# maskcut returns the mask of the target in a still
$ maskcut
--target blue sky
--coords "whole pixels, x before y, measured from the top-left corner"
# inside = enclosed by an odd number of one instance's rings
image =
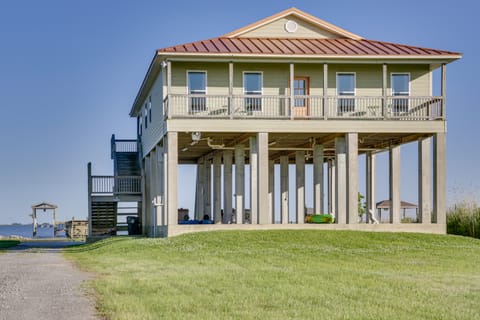
[[[156,48],[218,36],[293,6],[366,38],[462,52],[465,58],[447,66],[448,161],[447,168],[448,191],[451,198],[476,195],[480,187],[479,152],[480,133],[477,129],[480,118],[475,77],[480,74],[479,62],[474,59],[480,51],[478,39],[478,8],[474,1],[396,1],[394,7],[389,1],[292,1],[278,0],[256,1],[176,1],[42,0],[0,0],[0,148],[0,223],[29,222],[30,205],[44,201],[58,204],[60,219],[87,216],[86,165],[92,161],[94,174],[112,174],[112,165],[109,155],[109,138],[113,132],[120,138],[135,137],[135,121],[127,115]],[[415,151],[416,146],[407,146],[401,157],[406,159],[402,169],[402,198],[416,201],[408,185],[416,182],[416,170],[408,170],[408,163],[416,163],[409,156],[409,150]]]

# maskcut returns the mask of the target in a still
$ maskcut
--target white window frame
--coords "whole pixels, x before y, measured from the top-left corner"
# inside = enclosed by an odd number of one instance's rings
[[[264,81],[264,72],[262,71],[243,71],[242,74],[242,83],[244,99],[244,108],[246,111],[253,112],[262,112],[264,103],[263,101]],[[259,92],[260,97],[259,98],[251,97],[257,94],[250,94],[249,97],[245,97],[247,96],[247,92],[245,86],[245,74],[260,74],[261,78],[261,82],[260,93]],[[260,108],[258,109],[250,109],[246,103],[247,99],[259,99],[260,103]],[[251,110],[246,110],[249,109]]]
[[[392,98],[392,104],[393,112],[396,113],[402,112],[406,112],[408,111],[410,106],[409,99],[397,99],[396,101],[394,97],[407,97],[411,96],[411,76],[410,72],[391,72],[390,75],[390,90]],[[405,96],[405,94],[397,94],[396,96],[394,91],[393,84],[393,77],[396,75],[407,75],[408,77],[408,92]]]
[[[152,101],[151,94],[148,99],[148,109],[149,121],[151,124],[152,118]]]
[[[207,70],[186,70],[186,85],[187,99],[187,103],[186,107],[188,113],[195,113],[205,111],[207,111],[207,104],[208,84],[208,74]],[[205,95],[204,102],[204,106],[205,107],[200,110],[193,110],[191,107],[191,99],[187,97],[191,94],[190,91],[190,86],[189,73],[204,73],[205,75],[205,93],[198,95]],[[195,99],[203,99],[199,97],[198,97]],[[194,99],[196,98],[191,98]]]
[[[144,109],[144,121],[145,129],[149,128],[148,127],[148,104],[149,103],[145,102]]]
[[[357,94],[357,89],[356,72],[347,71],[344,71],[340,72],[336,72],[336,93],[338,101],[337,104],[337,109],[340,114],[344,113],[345,112],[350,112],[355,110],[355,97]],[[340,95],[339,88],[339,75],[353,75],[354,84],[353,93],[352,95]],[[344,98],[346,97],[353,97],[351,98]],[[343,99],[340,97],[344,97]],[[345,105],[343,104],[346,103]]]

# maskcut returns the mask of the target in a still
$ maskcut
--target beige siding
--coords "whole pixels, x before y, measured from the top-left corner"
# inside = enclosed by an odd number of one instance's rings
[[[142,147],[144,156],[150,152],[156,145],[160,140],[163,134],[163,125],[164,127],[163,118],[163,72],[161,72],[157,78],[148,95],[146,100],[144,101],[141,113],[143,118],[142,123]],[[144,115],[145,103],[147,103],[148,105],[149,97],[151,97],[152,105],[152,115],[151,122],[149,119],[147,129],[145,129],[145,120]]]
[[[337,73],[346,72],[352,72],[356,74],[356,96],[382,96],[382,64],[377,65],[329,65],[328,84],[328,95],[336,95],[336,83]],[[426,96],[430,95],[431,89],[430,71],[428,65],[387,65],[387,95],[391,95],[391,86],[390,81],[391,73],[405,72],[410,74],[410,87],[412,96]]]
[[[186,94],[188,90],[187,87],[187,71],[207,71],[207,94],[212,95],[224,95],[228,94],[228,63],[194,63],[172,62],[172,83],[171,94]]]
[[[286,38],[334,38],[339,37],[325,30],[321,29],[293,16],[287,16],[287,17],[274,21],[244,34],[240,37],[260,37],[258,38],[266,37],[273,38],[277,37]],[[290,20],[295,21],[298,27],[296,31],[290,33],[285,30],[285,23]]]

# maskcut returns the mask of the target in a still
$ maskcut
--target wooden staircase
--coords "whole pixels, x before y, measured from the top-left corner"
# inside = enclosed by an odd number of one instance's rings
[[[111,146],[111,156],[114,166],[114,176],[91,176],[91,164],[89,164],[89,202],[90,236],[102,236],[117,235],[118,232],[127,231],[128,227],[126,220],[126,216],[135,216],[140,217],[142,196],[141,191],[141,172],[138,149],[137,148],[137,140],[116,140],[114,135],[112,135]]]
[[[115,235],[117,231],[117,202],[111,201],[92,201],[91,208],[91,235],[96,236]]]

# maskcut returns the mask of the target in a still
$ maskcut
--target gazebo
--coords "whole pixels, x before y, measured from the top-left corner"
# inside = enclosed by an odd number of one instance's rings
[[[376,203],[376,207],[378,211],[378,217],[380,222],[382,221],[381,216],[381,211],[382,209],[386,210],[391,208],[391,201],[389,200],[384,200]],[[418,220],[418,205],[404,201],[401,201],[400,205],[400,209],[403,210],[403,218],[405,218],[407,208],[408,209],[415,209],[416,211],[416,216]]]
[[[36,205],[32,205],[32,209],[33,227],[33,237],[36,237],[37,231],[37,223],[38,225],[37,218],[37,210],[39,209],[44,211],[42,212],[46,212],[46,210],[53,210],[53,223],[52,223],[54,231],[54,238],[56,235],[56,209],[59,207],[56,205],[44,202],[43,202]]]

